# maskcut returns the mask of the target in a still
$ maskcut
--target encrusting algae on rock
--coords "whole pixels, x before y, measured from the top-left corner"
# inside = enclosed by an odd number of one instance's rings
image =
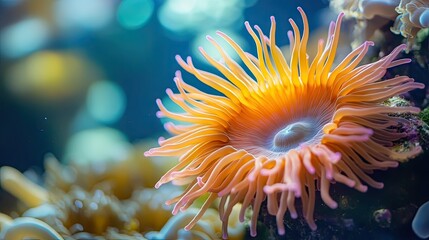
[[[222,56],[222,61],[216,61],[200,48],[202,54],[224,77],[197,69],[189,56],[186,60],[178,56],[179,65],[202,82],[218,91],[220,95],[206,93],[186,83],[178,70],[174,79],[179,93],[167,89],[168,96],[186,112],[182,113],[170,112],[158,98],[159,111],[157,116],[185,122],[191,125],[164,124],[166,129],[173,137],[159,139],[159,146],[146,152],[146,156],[178,156],[180,161],[157,182],[156,188],[169,182],[188,186],[182,194],[170,200],[166,204],[175,204],[173,214],[186,210],[196,200],[203,196],[209,195],[200,210],[184,229],[191,230],[213,202],[220,198],[219,208],[220,218],[223,222],[223,238],[227,238],[228,219],[234,206],[241,203],[240,221],[244,221],[246,209],[251,208],[250,235],[256,237],[256,227],[261,205],[266,201],[268,214],[275,216],[279,235],[285,234],[284,217],[288,210],[292,218],[297,218],[299,209],[312,231],[317,228],[312,214],[315,210],[316,190],[320,190],[321,200],[333,210],[338,204],[331,197],[329,191],[331,183],[338,182],[365,193],[368,187],[383,188],[383,183],[376,181],[369,176],[373,171],[391,168],[421,153],[423,149],[418,145],[414,145],[404,151],[395,151],[395,142],[407,137],[407,132],[398,131],[397,126],[410,120],[394,114],[417,114],[421,109],[411,106],[395,106],[383,105],[384,101],[412,90],[425,87],[405,75],[383,80],[386,70],[410,62],[410,58],[394,60],[407,46],[401,45],[374,63],[358,66],[373,43],[367,41],[358,47],[336,66],[333,65],[338,45],[341,24],[344,14],[339,15],[337,21],[330,24],[326,42],[319,40],[317,53],[313,60],[308,59],[306,49],[309,36],[307,17],[302,9],[298,8],[303,20],[304,29],[302,35],[294,21],[289,19],[294,32],[287,32],[291,43],[291,59],[287,62],[275,41],[276,24],[273,16],[269,36],[264,35],[259,27],[255,25],[256,33],[246,21],[245,26],[255,42],[257,51],[256,56],[243,51],[232,39],[222,32],[217,32],[237,53],[249,71],[244,70],[237,62],[233,61],[213,38],[206,37],[217,49]],[[301,203],[298,210],[295,203],[298,199]]]

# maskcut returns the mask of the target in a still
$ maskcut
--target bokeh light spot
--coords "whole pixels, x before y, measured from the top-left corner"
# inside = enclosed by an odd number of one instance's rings
[[[106,81],[98,81],[91,85],[88,91],[86,106],[89,113],[94,119],[100,122],[105,123],[113,123],[117,121],[123,114],[125,109],[126,103],[126,99],[125,95],[123,91],[119,86],[112,82]]]
[[[158,13],[158,17],[161,24],[167,29],[177,34],[184,35],[191,33],[198,33],[216,27],[228,27],[237,23],[237,22],[241,22],[244,10],[247,6],[245,0],[206,0],[202,1],[196,0],[167,0],[161,7]]]
[[[54,10],[58,25],[63,29],[67,31],[83,29],[95,30],[105,26],[110,22],[112,18],[114,13],[114,9],[113,4],[111,0],[93,0],[89,1],[85,0],[60,0],[55,2]]]
[[[7,57],[14,58],[23,56],[32,52],[42,47],[46,44],[49,39],[49,30],[45,23],[39,19],[26,19],[14,24],[9,26],[2,31],[0,35],[0,50],[2,54]]]
[[[100,78],[100,74],[96,65],[82,54],[70,51],[66,52],[52,51],[39,51],[19,61],[10,67],[6,72],[5,81],[5,85],[8,91],[15,95],[32,103],[37,103],[60,104],[77,98],[80,94],[84,92],[93,80]]]
[[[86,164],[109,161],[122,161],[128,157],[132,146],[127,140],[124,134],[115,129],[109,128],[96,128],[78,132],[71,137],[67,145],[64,158],[66,162],[70,162]]]
[[[143,26],[150,18],[153,12],[154,8],[154,4],[152,0],[123,0],[119,6],[117,13],[117,17],[118,21],[124,28],[131,29],[135,29]]]

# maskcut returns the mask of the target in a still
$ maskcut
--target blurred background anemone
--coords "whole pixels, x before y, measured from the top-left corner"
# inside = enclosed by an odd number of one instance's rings
[[[196,63],[212,70],[197,50],[200,45],[218,60],[219,55],[206,39],[206,34],[216,37],[215,30],[221,30],[229,34],[247,51],[253,51],[253,45],[245,32],[243,23],[246,19],[253,24],[258,24],[264,29],[268,29],[271,15],[276,16],[279,32],[278,40],[280,45],[288,44],[286,33],[290,28],[288,18],[297,18],[296,3],[278,1],[236,0],[90,0],[42,0],[38,1],[0,0],[0,132],[1,165],[8,165],[23,171],[31,167],[42,171],[43,156],[47,153],[52,153],[60,159],[67,159],[71,156],[79,156],[79,161],[88,161],[106,148],[112,150],[101,154],[111,154],[113,158],[121,154],[115,151],[125,151],[126,146],[140,140],[157,136],[163,129],[155,115],[157,109],[154,99],[165,95],[165,88],[173,86],[174,72],[179,68],[174,59],[175,54],[195,56]],[[301,3],[302,7],[309,12],[312,29],[328,23],[329,18],[323,10],[329,5],[327,1],[317,1],[313,3]],[[190,82],[205,90],[210,90],[190,77]]]

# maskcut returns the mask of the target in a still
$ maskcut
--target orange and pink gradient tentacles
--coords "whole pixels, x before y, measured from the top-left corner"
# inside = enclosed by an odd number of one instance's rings
[[[392,114],[397,113],[418,113],[420,109],[413,107],[390,107],[382,103],[389,98],[424,86],[403,75],[387,80],[381,80],[388,68],[411,62],[407,59],[394,60],[406,45],[400,45],[388,55],[373,63],[358,66],[373,42],[364,42],[336,66],[333,65],[339,39],[342,14],[330,25],[327,41],[319,40],[317,55],[310,61],[306,53],[309,31],[307,17],[302,9],[298,7],[304,25],[302,34],[293,20],[289,20],[294,32],[288,33],[291,44],[291,59],[285,59],[275,40],[276,25],[274,17],[271,18],[271,29],[267,37],[258,26],[251,27],[246,21],[245,25],[256,45],[256,56],[243,51],[232,39],[222,32],[217,32],[238,54],[248,71],[244,69],[228,55],[212,37],[206,38],[215,46],[222,56],[222,62],[215,60],[202,49],[201,54],[224,76],[219,76],[196,68],[190,57],[185,60],[177,56],[179,65],[203,83],[218,91],[219,95],[206,93],[186,83],[178,70],[174,79],[178,92],[166,91],[171,100],[183,109],[184,113],[170,112],[158,98],[159,111],[157,115],[188,123],[184,125],[166,124],[165,128],[173,136],[167,139],[160,138],[158,147],[145,152],[149,156],[179,156],[178,164],[164,175],[156,185],[157,188],[168,182],[187,186],[183,193],[167,202],[175,205],[173,214],[186,210],[195,200],[203,196],[208,196],[199,213],[185,228],[189,230],[216,199],[220,198],[219,207],[220,217],[223,222],[223,238],[227,237],[228,218],[235,204],[242,203],[240,218],[244,222],[245,211],[250,207],[252,211],[250,226],[251,235],[255,237],[257,220],[261,205],[266,200],[268,213],[276,217],[279,235],[285,233],[283,220],[287,211],[293,219],[298,216],[294,201],[301,201],[303,215],[311,229],[317,229],[313,217],[316,190],[320,190],[321,200],[331,208],[336,208],[337,204],[329,195],[330,182],[338,182],[362,192],[367,191],[367,185],[380,189],[384,185],[368,176],[375,170],[396,167],[399,162],[412,157],[422,150],[418,147],[402,154],[392,150],[393,141],[403,138],[405,133],[399,133],[391,127],[407,120]]]

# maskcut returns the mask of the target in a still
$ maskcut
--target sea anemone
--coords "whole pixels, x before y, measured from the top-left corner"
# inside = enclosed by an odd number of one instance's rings
[[[316,189],[320,189],[321,199],[329,208],[336,208],[337,204],[329,194],[330,183],[338,182],[362,192],[367,190],[367,184],[375,188],[383,188],[383,183],[376,181],[369,176],[374,170],[391,168],[421,152],[419,145],[405,152],[397,152],[392,149],[396,140],[406,137],[406,133],[397,131],[396,125],[409,122],[398,113],[418,113],[420,109],[410,106],[392,107],[383,103],[391,97],[425,86],[404,75],[382,81],[386,69],[410,62],[410,59],[393,60],[406,46],[401,44],[388,55],[373,63],[358,66],[372,42],[366,42],[350,53],[338,66],[333,65],[336,54],[343,14],[330,24],[327,41],[320,40],[315,58],[311,62],[307,56],[306,49],[309,33],[307,17],[302,9],[298,8],[304,24],[302,36],[294,20],[289,20],[294,31],[287,32],[291,43],[291,58],[288,64],[277,45],[275,37],[276,24],[272,16],[270,35],[266,37],[258,26],[251,28],[247,21],[245,25],[256,44],[257,57],[245,52],[229,37],[221,32],[216,32],[237,51],[248,71],[232,60],[213,38],[206,37],[218,50],[223,57],[223,61],[216,61],[201,48],[201,52],[207,60],[223,74],[225,78],[195,68],[191,58],[176,57],[179,65],[205,84],[218,91],[219,95],[206,93],[184,82],[178,70],[174,79],[179,93],[167,89],[168,96],[186,112],[182,113],[172,112],[165,108],[160,99],[156,101],[160,109],[156,116],[191,123],[186,125],[168,123],[164,126],[173,137],[159,140],[159,146],[146,152],[146,156],[180,156],[178,164],[166,173],[156,184],[156,188],[168,182],[188,186],[181,195],[169,200],[167,204],[175,204],[173,214],[186,210],[197,198],[208,197],[200,210],[184,229],[191,229],[214,200],[220,197],[219,208],[220,217],[223,222],[223,238],[227,237],[226,230],[230,213],[235,205],[241,203],[240,221],[244,221],[245,212],[251,206],[250,232],[252,236],[256,236],[256,225],[262,202],[266,201],[268,213],[276,217],[278,233],[285,234],[284,217],[288,210],[292,218],[297,218],[296,199],[300,199],[303,215],[311,229],[316,229],[313,213],[315,207]]]
[[[400,4],[396,8],[397,13],[399,14],[396,19],[394,26],[390,29],[395,33],[400,34],[407,38],[415,38],[417,34],[421,29],[425,28],[429,28],[429,1],[419,0],[401,0]]]

